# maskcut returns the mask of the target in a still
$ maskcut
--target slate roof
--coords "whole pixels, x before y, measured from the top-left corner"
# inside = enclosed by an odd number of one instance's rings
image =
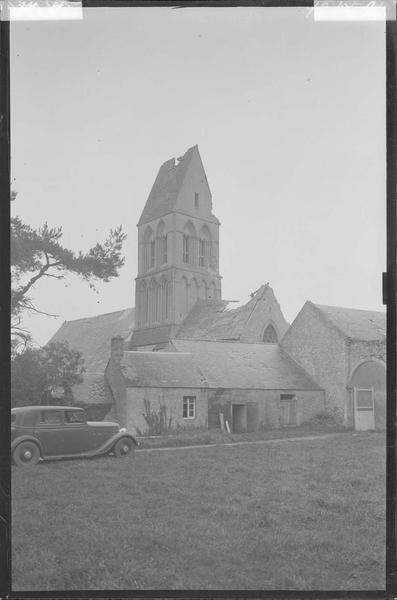
[[[73,386],[73,394],[75,402],[86,404],[92,403],[97,404],[105,404],[111,402],[110,395],[107,385],[105,381],[104,373],[93,373],[89,371],[83,374],[84,379],[82,383]]]
[[[128,308],[128,309],[86,318],[69,321],[65,321],[49,342],[59,342],[68,341],[70,347],[82,352],[85,362],[86,371],[83,379],[87,380],[90,374],[96,373],[103,376],[105,368],[110,356],[110,341],[113,336],[121,335],[127,342],[131,336],[134,325],[134,308]],[[84,386],[84,384],[80,384],[73,389],[77,389],[80,385]]]
[[[234,304],[225,300],[198,300],[181,325],[175,337],[184,339],[207,340],[239,340],[250,317],[259,299],[266,290],[267,286],[262,286],[250,300],[245,304],[236,308],[228,308]]]
[[[156,178],[138,223],[138,226],[167,214],[175,209],[176,202],[191,160],[194,153],[198,153],[198,146],[196,145],[187,150],[183,156],[176,163],[175,158],[168,159],[161,167]],[[216,217],[212,215],[213,222],[219,222]]]
[[[191,354],[176,352],[148,352],[126,351],[124,355],[122,363],[123,374],[126,379],[127,386],[142,387],[151,387],[194,388],[201,387],[205,384],[205,380],[203,376],[200,372]]]
[[[366,341],[386,340],[386,313],[378,311],[371,311],[356,309],[323,305],[315,304],[311,303],[330,321],[331,321],[345,337],[353,340]]]
[[[304,390],[317,390],[322,389],[310,377],[309,375],[275,344],[259,344],[234,342],[195,341],[189,340],[173,339],[171,343],[175,350],[185,353],[191,353],[198,367],[205,377],[209,387],[215,387],[246,389]]]

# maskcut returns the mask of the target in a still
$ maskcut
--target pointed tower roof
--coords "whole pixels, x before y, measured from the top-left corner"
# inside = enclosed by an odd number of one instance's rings
[[[194,156],[198,157],[202,165],[202,163],[197,144],[187,150],[183,156],[177,159],[173,158],[168,160],[161,166],[146,203],[138,223],[139,226],[152,220],[161,217],[170,212],[176,210],[177,200],[191,162]],[[214,215],[214,221],[218,222]]]

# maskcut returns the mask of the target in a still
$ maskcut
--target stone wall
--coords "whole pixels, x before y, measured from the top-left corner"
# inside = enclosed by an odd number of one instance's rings
[[[208,408],[207,389],[187,388],[180,389],[172,388],[159,388],[129,387],[126,396],[127,424],[128,430],[132,432],[139,430],[143,433],[147,430],[147,423],[144,417],[145,409],[145,400],[149,401],[151,409],[158,412],[162,404],[167,410],[167,416],[172,418],[172,428],[188,426],[192,426],[196,427],[200,426],[207,427],[208,423]],[[192,396],[196,397],[194,418],[183,418],[183,396]]]
[[[297,405],[297,425],[301,424],[317,414],[324,411],[324,391],[258,390],[212,389],[187,388],[183,389],[165,388],[127,388],[126,400],[127,404],[127,428],[132,432],[146,432],[148,427],[144,417],[145,409],[145,400],[150,402],[150,409],[158,412],[162,404],[167,410],[167,417],[172,417],[172,428],[184,427],[188,426],[199,427],[220,428],[219,412],[223,413],[231,428],[231,403],[250,405],[255,409],[256,424],[252,431],[260,430],[266,428],[280,428],[280,394],[295,394]],[[183,418],[183,396],[196,396],[196,410],[194,418]]]
[[[348,411],[349,394],[346,387],[349,374],[349,367],[348,348],[344,336],[330,323],[325,320],[311,303],[307,302],[281,341],[281,346],[300,366],[304,368],[314,381],[326,390],[326,407],[346,424],[348,420]]]
[[[354,369],[363,361],[375,359],[379,360],[386,364],[386,340],[380,340],[378,341],[353,341],[350,343],[349,362],[349,377],[353,374]]]
[[[297,425],[299,425],[325,410],[325,396],[323,391],[279,390],[257,390],[249,389],[243,390],[219,388],[217,389],[208,389],[208,424],[210,428],[219,427],[219,413],[223,413],[224,417],[228,420],[230,428],[232,425],[231,404],[240,404],[251,405],[251,409],[256,404],[256,426],[248,428],[254,431],[269,428],[276,428],[280,427],[280,398],[281,394],[292,394],[296,396],[297,420]]]

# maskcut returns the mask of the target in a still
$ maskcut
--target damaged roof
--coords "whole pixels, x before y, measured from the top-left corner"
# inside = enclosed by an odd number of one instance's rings
[[[131,336],[134,325],[134,308],[129,308],[123,310],[91,317],[73,320],[64,322],[60,328],[50,340],[49,343],[58,342],[68,342],[70,348],[80,351],[83,355],[85,363],[86,372],[83,379],[88,379],[89,373],[96,373],[103,376],[105,368],[110,356],[110,342],[112,337],[117,336],[123,337],[127,342]],[[80,386],[74,386],[76,390]]]
[[[353,340],[368,341],[385,340],[386,336],[386,312],[372,311],[316,304],[310,303],[338,328],[339,331],[346,337]]]
[[[170,342],[176,350],[182,353],[190,353],[203,375],[209,387],[215,387],[249,389],[299,390],[317,390],[322,389],[310,377],[306,372],[275,344],[259,344],[234,342],[195,341],[189,340],[174,339]]]
[[[192,354],[180,352],[156,352],[126,351],[123,356],[122,367],[127,386],[134,387],[154,387],[197,388],[205,385],[205,379],[197,366]]]
[[[181,325],[176,335],[176,338],[201,340],[239,340],[244,331],[246,325],[258,301],[269,287],[267,285],[261,287],[251,298],[246,304],[233,308],[233,302],[222,300],[198,300]]]

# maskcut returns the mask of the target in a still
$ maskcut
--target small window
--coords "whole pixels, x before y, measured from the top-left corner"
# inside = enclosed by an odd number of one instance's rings
[[[263,342],[266,343],[271,343],[275,344],[278,343],[278,337],[275,329],[272,324],[269,324],[265,331],[263,335]]]
[[[65,419],[66,423],[85,423],[85,416],[83,411],[65,411]]]
[[[197,193],[195,193],[194,204],[197,209],[199,206],[199,193],[195,192]]]
[[[40,421],[38,421],[42,424],[53,425],[61,425],[63,422],[63,417],[62,412],[48,411],[42,411],[40,417]]]
[[[192,396],[184,396],[183,399],[183,418],[195,418],[195,409],[196,397]]]
[[[374,410],[373,390],[360,389],[356,389],[356,410]]]
[[[295,394],[281,394],[280,397],[280,401],[291,401],[295,399]]]

